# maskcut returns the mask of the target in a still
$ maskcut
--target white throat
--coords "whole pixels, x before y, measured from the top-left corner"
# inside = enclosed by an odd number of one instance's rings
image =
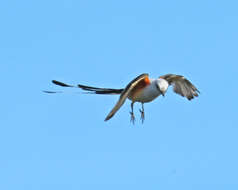
[[[166,93],[167,89],[168,89],[169,83],[168,84],[167,80],[161,78],[157,78],[159,79],[156,79],[158,85],[161,92]]]

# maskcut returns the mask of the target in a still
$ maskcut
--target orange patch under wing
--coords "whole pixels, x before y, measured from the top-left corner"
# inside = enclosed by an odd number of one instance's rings
[[[148,77],[147,76],[144,80],[144,81],[147,87],[148,84],[150,84],[150,81]]]
[[[129,96],[132,98],[130,99],[134,99],[141,93],[142,89],[143,89],[151,83],[148,77],[145,77],[143,81],[142,79],[132,90]]]

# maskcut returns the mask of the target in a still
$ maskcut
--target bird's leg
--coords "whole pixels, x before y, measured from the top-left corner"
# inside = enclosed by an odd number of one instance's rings
[[[139,110],[141,114],[141,120],[143,124],[145,118],[144,107],[143,102],[142,104],[142,109]]]
[[[131,116],[131,120],[130,120],[134,125],[135,119],[133,108],[134,102],[132,102],[131,105],[131,113],[130,111]]]

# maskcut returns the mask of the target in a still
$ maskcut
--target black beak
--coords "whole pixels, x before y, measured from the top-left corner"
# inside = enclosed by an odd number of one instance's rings
[[[164,98],[165,95],[162,91],[161,93]]]

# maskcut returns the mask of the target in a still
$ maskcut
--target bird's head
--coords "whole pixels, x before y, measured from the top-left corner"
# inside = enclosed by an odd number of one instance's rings
[[[168,88],[169,84],[165,79],[159,78],[158,77],[156,84],[157,88],[163,96],[164,96]]]

